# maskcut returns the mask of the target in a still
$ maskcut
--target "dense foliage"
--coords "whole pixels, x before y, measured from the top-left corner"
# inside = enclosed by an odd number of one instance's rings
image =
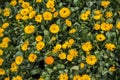
[[[120,80],[120,8],[119,10],[120,4],[120,0],[13,0],[9,1],[7,0],[0,0],[0,80]]]

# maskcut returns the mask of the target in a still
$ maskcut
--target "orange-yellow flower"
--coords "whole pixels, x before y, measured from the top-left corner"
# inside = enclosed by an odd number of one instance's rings
[[[45,63],[49,65],[54,63],[54,58],[51,56],[45,58]]]

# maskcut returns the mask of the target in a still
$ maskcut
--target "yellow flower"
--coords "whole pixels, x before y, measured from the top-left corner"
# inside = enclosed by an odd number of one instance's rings
[[[72,61],[74,56],[75,55],[68,54],[67,56],[67,60],[70,61]]]
[[[87,52],[91,50],[92,49],[92,45],[91,42],[88,41],[88,42],[83,43],[82,46],[83,51],[86,51]]]
[[[85,13],[85,14],[90,15],[90,10],[87,10]]]
[[[21,15],[25,16],[29,13],[28,9],[22,9],[20,12]]]
[[[0,55],[3,55],[3,51],[4,50],[0,49]]]
[[[74,28],[70,30],[69,33],[70,34],[72,34],[76,32],[76,29]]]
[[[18,0],[18,3],[23,3],[25,1],[23,0]]]
[[[86,58],[86,60],[87,64],[92,65],[96,65],[94,64],[98,61],[97,60],[96,56],[92,55],[88,55]]]
[[[101,27],[100,24],[96,23],[94,25],[94,29],[96,30],[100,30]]]
[[[66,18],[65,23],[68,27],[72,26],[72,22],[68,19],[67,20]]]
[[[22,45],[21,49],[24,51],[26,51],[28,49],[28,45]]]
[[[105,49],[106,48],[111,51],[114,51],[115,47],[116,48],[115,44],[111,43],[106,43],[105,45]]]
[[[64,73],[62,74],[60,74],[59,79],[60,80],[68,80],[68,74]]]
[[[27,8],[31,5],[30,4],[29,2],[23,2],[21,6],[23,7],[21,8]]]
[[[103,6],[104,8],[108,8],[107,7],[110,3],[110,1],[101,1],[101,6]]]
[[[6,78],[3,79],[5,80],[10,80],[10,77],[6,77]]]
[[[66,41],[62,46],[63,49],[66,49],[67,48],[69,43]]]
[[[24,52],[25,51],[28,49],[29,42],[27,41],[25,41],[22,46],[21,48]]]
[[[51,27],[49,29],[51,33],[58,33],[59,31],[59,26],[57,24],[53,24],[49,26]]]
[[[23,61],[23,57],[21,56],[17,56],[15,59],[16,64],[20,65]]]
[[[54,1],[50,1],[50,0],[46,3],[46,7],[49,8],[54,8],[55,4],[54,5]]]
[[[31,62],[35,62],[36,58],[37,60],[37,55],[33,53],[30,53],[29,57],[28,55],[28,60]]]
[[[83,76],[82,74],[81,80],[91,80],[90,76],[86,74],[84,74]]]
[[[8,43],[5,42],[1,42],[3,43],[0,43],[0,47],[3,48],[7,48],[8,47]]]
[[[35,30],[35,26],[31,25],[29,25],[24,28],[25,33],[30,34],[34,32]]]
[[[36,38],[36,40],[37,42],[42,41],[42,36],[40,35],[39,34]]]
[[[84,63],[80,63],[80,68],[84,68],[85,66],[85,64]]]
[[[54,12],[53,16],[55,19],[58,15],[58,12]]]
[[[35,16],[35,21],[39,23],[41,23],[42,19],[42,15],[39,14]]]
[[[99,20],[101,17],[101,15],[95,15],[94,18],[95,20]]]
[[[14,76],[12,80],[23,80],[21,76],[19,75],[18,74],[15,78]]]
[[[81,80],[81,76],[79,75],[75,75],[74,77],[73,75],[73,80]]]
[[[50,8],[50,10],[49,8],[50,12],[55,12],[57,10],[54,8]]]
[[[111,72],[117,71],[116,70],[116,69],[114,65],[110,67],[109,70]]]
[[[10,11],[6,11],[6,13],[5,11],[3,15],[7,17],[10,16]]]
[[[11,65],[10,71],[11,70],[13,72],[17,72],[18,71],[18,67],[16,63],[14,61]]]
[[[0,33],[0,37],[3,37],[5,35],[2,33]]]
[[[6,8],[2,11],[6,12],[9,12],[11,10],[9,8],[5,7]]]
[[[25,15],[23,16],[21,16],[22,21],[23,20],[27,20],[29,17]]]
[[[8,37],[4,37],[2,40],[2,42],[7,43],[11,42],[10,41],[10,38]]]
[[[61,17],[64,18],[66,18],[70,16],[71,14],[71,12],[69,8],[65,7],[64,6],[61,10],[60,8],[60,12],[59,12]]]
[[[31,11],[29,14],[29,18],[32,19],[34,16],[35,18],[36,12],[37,11]]]
[[[4,60],[5,59],[0,58],[0,66],[3,64]]]
[[[101,30],[104,31],[109,31],[113,28],[113,24],[111,24],[103,22],[101,25]]]
[[[53,54],[54,53],[58,52],[61,48],[61,44],[56,44],[56,45],[53,50]]]
[[[98,41],[103,41],[107,38],[102,34],[97,34],[96,39]]]
[[[63,52],[58,55],[60,59],[66,59],[66,53]]]
[[[2,26],[3,29],[6,29],[9,25],[8,21],[7,23],[6,21]]]
[[[114,14],[110,11],[108,11],[107,13],[106,11],[106,16],[107,18],[111,18],[113,15]]]
[[[45,79],[40,77],[38,80],[43,80]]]
[[[70,55],[74,57],[78,56],[78,51],[74,49],[70,49],[69,52]]]
[[[37,43],[36,46],[37,50],[42,50],[44,48],[45,44],[43,41],[41,41]]]
[[[2,28],[0,28],[0,33],[3,33],[4,31],[4,29]]]
[[[10,5],[15,6],[17,5],[17,1],[16,0],[12,0],[10,3]]]
[[[52,18],[52,13],[47,11],[46,10],[43,14],[44,21],[45,20],[51,20]]]
[[[30,7],[27,7],[28,11],[29,12],[33,11],[33,7],[32,6],[28,6]]]
[[[72,45],[75,43],[75,40],[72,38],[68,40],[69,44]]]
[[[84,20],[82,21],[88,20],[88,15],[84,13],[83,12],[80,16],[80,19]]]
[[[42,2],[42,0],[36,0],[36,3],[38,3]]]
[[[0,75],[5,75],[5,70],[1,68],[0,69]]]
[[[95,9],[94,14],[98,15],[102,13],[101,12],[100,10],[96,10]]]
[[[16,20],[20,20],[22,16],[20,15],[22,14],[17,14],[15,17]]]
[[[120,22],[117,22],[116,27],[118,29],[120,29]]]
[[[22,44],[25,45],[29,45],[29,41],[27,40]]]

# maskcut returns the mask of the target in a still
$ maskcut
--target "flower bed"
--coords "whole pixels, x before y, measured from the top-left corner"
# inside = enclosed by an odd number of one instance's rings
[[[119,67],[120,61],[119,62],[120,52],[120,13],[119,9],[120,1],[118,0],[112,1],[114,0],[13,0],[9,2],[1,1],[0,16],[0,80],[120,80],[120,71]]]

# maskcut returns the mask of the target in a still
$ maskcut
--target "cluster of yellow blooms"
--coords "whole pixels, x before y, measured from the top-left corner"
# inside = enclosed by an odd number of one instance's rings
[[[73,80],[91,80],[90,76],[86,74],[81,75],[83,76],[77,75],[73,76]],[[69,75],[65,73],[60,75],[60,79],[58,80],[69,80],[68,76]]]
[[[22,33],[17,33],[23,36],[25,38],[20,40],[20,45],[14,46],[15,48],[20,46],[20,51],[25,55],[27,55],[27,57],[20,54],[19,55],[13,54],[11,55],[15,55],[12,57],[14,58],[10,64],[10,69],[9,67],[10,72],[15,73],[17,74],[14,76],[10,76],[6,69],[7,68],[2,67],[3,64],[5,64],[5,60],[2,56],[9,46],[10,43],[13,47],[12,41],[12,37],[6,37],[4,36],[8,36],[10,31],[9,30],[7,34],[7,29],[13,29],[14,26],[12,27],[11,25],[15,25],[7,20],[3,21],[3,22],[0,28],[0,76],[4,76],[5,74],[4,80],[24,80],[23,73],[19,75],[19,70],[24,62],[24,61],[30,63],[34,63],[38,61],[41,56],[36,52],[38,52],[42,54],[45,53],[45,55],[41,57],[44,59],[45,65],[49,66],[55,63],[57,66],[57,60],[64,61],[66,61],[66,63],[70,63],[74,65],[76,59],[80,59],[77,64],[79,64],[80,69],[85,69],[85,65],[90,67],[95,65],[99,63],[99,59],[97,55],[93,53],[96,48],[95,44],[103,42],[108,40],[108,36],[105,34],[110,31],[114,28],[120,30],[120,21],[117,21],[115,24],[116,27],[114,27],[114,23],[108,22],[104,20],[109,19],[114,16],[113,12],[108,10],[104,11],[97,9],[96,9],[92,11],[89,9],[87,9],[82,12],[77,15],[79,15],[78,20],[82,22],[82,24],[89,22],[89,19],[94,20],[93,26],[91,29],[96,32],[95,33],[94,39],[93,41],[89,40],[85,40],[81,42],[79,42],[79,40],[78,36],[74,36],[74,34],[78,32],[78,35],[81,34],[76,26],[77,22],[76,20],[74,24],[74,22],[71,17],[72,15],[72,11],[70,7],[56,7],[56,1],[58,0],[46,0],[48,1],[40,0],[34,0],[34,1],[36,5],[33,4],[29,2],[22,0],[12,0],[9,5],[15,8],[16,6],[20,6],[19,7],[14,17],[16,24],[15,23],[16,28],[21,28],[21,32],[23,31],[23,35]],[[78,74],[70,76],[73,78],[69,79],[69,73],[59,73],[59,77],[58,75],[59,80],[92,80],[91,76],[88,71],[88,73],[80,75]],[[12,13],[12,8],[5,7],[2,11],[0,8],[0,15],[4,16],[4,17],[9,19],[11,17]],[[103,46],[107,51],[114,52],[114,51],[117,47],[115,43],[113,42],[106,42]],[[106,0],[102,0],[104,1],[101,1],[101,6],[106,9],[110,4],[110,1]],[[108,71],[112,72],[116,71],[115,64],[108,69]],[[67,38],[64,40],[62,39],[61,34],[63,34],[63,38],[67,33]],[[45,5],[46,6],[41,6],[46,8],[43,11],[41,7],[40,5],[44,3]],[[41,77],[37,80],[45,80],[44,77],[38,76]],[[47,54],[47,50],[48,51],[54,54]],[[47,36],[49,36],[46,41],[46,33],[48,33]],[[80,58],[82,53],[84,59]],[[61,44],[59,39],[63,40],[62,41]],[[56,21],[58,17],[59,19],[60,20]],[[60,5],[64,5],[64,3],[62,4],[58,4]],[[24,26],[22,27],[16,27],[18,26]],[[65,29],[67,31],[62,31]],[[36,8],[35,10],[35,6],[37,6]],[[37,8],[39,9],[41,10],[37,10]],[[85,33],[86,37],[89,33],[86,35]],[[30,41],[34,40],[34,42]],[[82,26],[81,24],[80,27]],[[51,45],[50,43],[51,40]]]

